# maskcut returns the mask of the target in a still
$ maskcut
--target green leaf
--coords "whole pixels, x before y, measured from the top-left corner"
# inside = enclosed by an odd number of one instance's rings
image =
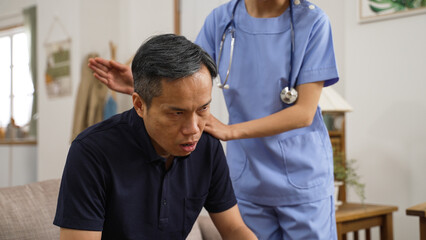
[[[363,203],[365,199],[365,184],[360,182],[360,177],[357,172],[355,166],[356,160],[352,159],[348,161],[345,161],[343,153],[335,151],[333,150],[334,154],[333,158],[334,168],[334,174],[335,180],[342,181],[349,187],[352,187],[361,200]]]
[[[413,2],[418,0],[368,0],[370,1],[368,2],[375,3],[375,5],[371,4],[369,6],[370,8],[373,12],[378,13],[388,10],[393,9],[395,12],[400,11],[406,9],[409,4],[413,5],[414,4]],[[375,6],[377,5],[381,5],[384,7]],[[424,1],[426,0],[421,0]],[[407,1],[408,1],[408,5],[407,2]]]
[[[391,4],[392,2],[388,0],[370,0],[370,2],[381,4]]]
[[[378,8],[372,5],[369,6],[370,8],[373,12],[377,13],[387,10],[392,9],[392,7],[384,8]]]

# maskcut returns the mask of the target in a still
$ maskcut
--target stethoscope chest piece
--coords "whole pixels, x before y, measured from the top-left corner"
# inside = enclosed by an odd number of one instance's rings
[[[289,89],[290,88],[286,87],[281,91],[280,96],[282,101],[287,104],[292,104],[297,100],[298,94],[297,90],[293,88]]]

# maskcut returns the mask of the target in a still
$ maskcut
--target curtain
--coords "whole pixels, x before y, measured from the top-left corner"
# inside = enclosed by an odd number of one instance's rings
[[[30,66],[30,70],[32,78],[34,89],[32,109],[30,124],[29,135],[33,137],[37,137],[37,97],[38,93],[37,80],[37,19],[36,6],[32,6],[23,10],[24,20],[24,27],[29,39]]]

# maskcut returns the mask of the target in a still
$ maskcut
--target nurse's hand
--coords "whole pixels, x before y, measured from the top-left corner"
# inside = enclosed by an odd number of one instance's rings
[[[208,120],[207,121],[204,131],[219,139],[224,141],[231,140],[232,138],[232,125],[226,125],[221,122],[217,119],[211,114]]]
[[[94,58],[90,58],[88,66],[92,69],[94,73],[93,72],[94,77],[111,89],[118,92],[131,95],[134,91],[133,82],[133,78],[131,70],[129,66],[122,64],[112,60],[108,60],[98,57]]]

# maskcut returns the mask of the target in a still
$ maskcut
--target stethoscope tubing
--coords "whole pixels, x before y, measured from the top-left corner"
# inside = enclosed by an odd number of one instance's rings
[[[290,18],[291,44],[290,62],[290,66],[288,83],[288,87],[289,89],[292,88],[291,82],[292,80],[293,63],[295,47],[295,37],[294,24],[293,9],[293,5],[292,0],[290,0],[289,9],[290,7]],[[294,86],[295,87],[297,83],[297,79]]]
[[[232,15],[231,19],[225,27],[222,36],[222,40],[221,38],[219,53],[217,65],[219,69],[219,66],[223,50],[223,46],[225,41],[226,35],[227,32],[229,27],[232,27],[230,31],[231,35],[230,54],[230,58],[225,80],[223,84],[219,82],[217,87],[224,89],[229,89],[229,85],[227,84],[231,68],[235,41],[235,25],[234,18],[236,9],[239,2],[239,0],[237,0],[234,6],[232,11]]]
[[[282,101],[289,104],[293,103],[297,97],[297,92],[292,86],[292,77],[295,46],[295,37],[294,24],[293,9],[293,5],[292,0],[290,0],[289,9],[290,7],[290,17],[291,43],[290,64],[289,75],[287,83],[287,87],[284,88],[281,94]],[[230,53],[230,57],[229,64],[227,69],[225,81],[222,83],[218,82],[218,87],[224,89],[229,89],[228,81],[231,68],[234,50],[235,38],[235,29],[236,31],[235,21],[234,21],[236,9],[240,0],[237,0],[233,8],[232,13],[231,20],[227,24],[224,29],[221,40],[219,48],[219,54],[217,63],[218,69],[223,51],[223,47],[226,37],[229,28],[231,27],[230,31],[231,35]],[[293,95],[291,94],[295,94],[291,100],[283,99],[287,96]],[[294,85],[295,87],[297,84],[297,80],[296,78]]]
[[[231,30],[231,35],[230,54],[230,58],[225,80],[223,84],[219,83],[218,86],[218,87],[226,89],[230,88],[229,87],[229,85],[227,83],[229,77],[230,69],[231,71],[232,60],[233,56],[235,39],[234,32],[236,30],[232,29]],[[219,66],[220,61],[223,50],[222,51],[223,46],[226,36],[226,30],[222,37],[221,43],[220,44],[220,48],[219,52],[218,61],[217,65]]]

